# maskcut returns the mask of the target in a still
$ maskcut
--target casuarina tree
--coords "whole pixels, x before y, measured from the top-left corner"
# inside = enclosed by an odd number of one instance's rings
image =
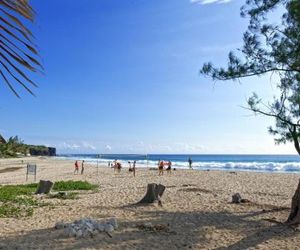
[[[8,86],[13,93],[18,97],[20,97],[16,88],[17,84],[22,87],[31,94],[34,95],[32,88],[38,85],[30,79],[29,72],[42,72],[43,68],[38,59],[38,52],[33,41],[33,33],[25,26],[27,26],[26,22],[33,22],[34,18],[34,12],[29,3],[28,0],[0,0],[0,76],[1,81]]]
[[[249,19],[249,24],[247,29],[243,36],[243,45],[238,55],[232,52],[229,53],[229,58],[227,67],[216,67],[211,63],[204,64],[201,70],[201,73],[210,77],[215,80],[235,80],[252,76],[260,76],[272,73],[277,75],[279,80],[276,83],[280,93],[271,103],[261,99],[255,92],[248,100],[248,108],[256,114],[273,117],[275,122],[274,126],[269,127],[269,131],[275,138],[276,144],[291,142],[293,143],[296,151],[300,156],[300,46],[300,0],[247,0],[245,5],[241,9],[241,16]],[[292,206],[292,210],[287,222],[291,224],[300,224],[300,184],[293,198]],[[269,16],[277,7],[277,12],[283,11],[280,21],[276,23],[271,22]]]

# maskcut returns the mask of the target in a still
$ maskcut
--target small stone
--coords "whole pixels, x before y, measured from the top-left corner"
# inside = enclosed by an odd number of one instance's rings
[[[66,223],[60,222],[56,223],[55,228],[59,228],[60,229],[64,228],[64,235],[71,237],[81,238],[82,237],[84,238],[89,237],[93,237],[99,233],[97,232],[105,232],[109,233],[113,231],[117,228],[118,228],[117,220],[115,218],[111,218],[105,221],[100,222],[102,221],[93,220],[89,218],[84,219],[76,220],[72,223]]]
[[[89,222],[85,222],[87,223],[85,224],[87,228],[88,227],[90,229],[94,229],[94,227],[93,223]]]
[[[112,232],[113,230],[114,232],[114,227],[110,224],[106,224],[104,227],[104,231],[108,233]]]
[[[152,226],[152,223],[150,222],[146,222],[145,224],[144,222],[144,227],[149,228],[153,227]]]
[[[237,193],[233,195],[232,198],[232,203],[241,203],[241,201],[242,199],[240,194],[238,193]]]
[[[61,229],[65,228],[65,226],[64,222],[57,222],[55,225],[55,229]]]
[[[97,225],[97,230],[100,232],[104,232],[104,228],[105,228],[103,224],[99,223]]]
[[[86,229],[85,229],[83,230],[82,231],[82,236],[85,238],[90,235],[90,231]]]
[[[81,222],[81,220],[76,220],[75,219],[74,224],[80,224]]]
[[[93,230],[91,233],[91,236],[93,236],[97,235],[98,231],[97,230]]]
[[[76,238],[79,238],[83,236],[83,234],[82,230],[78,230],[76,233]]]
[[[97,228],[97,226],[99,222],[96,220],[92,220],[90,223],[92,224],[93,228]]]
[[[117,220],[114,218],[112,218],[108,220],[107,223],[112,225],[114,228],[115,229],[119,228],[118,227]]]
[[[65,229],[65,234],[70,237],[75,237],[76,235],[76,230],[74,228],[70,227],[69,227]]]
[[[71,228],[66,228],[64,231],[65,235],[69,235]]]
[[[70,232],[69,236],[71,234],[72,237],[76,237],[77,231],[75,229],[71,229]]]
[[[98,228],[96,229],[100,232],[103,232],[105,230],[105,226],[103,224],[99,223],[98,223],[96,228]]]

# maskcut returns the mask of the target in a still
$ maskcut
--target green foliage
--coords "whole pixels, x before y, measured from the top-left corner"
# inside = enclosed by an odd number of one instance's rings
[[[17,136],[13,136],[15,137],[10,137],[7,142],[7,143],[0,144],[0,158],[9,158],[21,156],[25,156],[30,153],[33,152],[33,153],[37,152],[37,155],[47,155],[48,151],[48,147],[39,145],[32,145],[24,144],[23,140],[22,140]]]
[[[19,196],[26,196],[30,195],[34,193],[37,187],[37,184],[30,184],[26,185],[8,185],[0,187],[0,202],[13,201],[18,202],[18,201],[23,199],[24,201],[24,198],[21,198],[20,200]]]
[[[30,79],[29,74],[31,72],[43,72],[43,67],[39,61],[38,51],[36,46],[33,41],[34,37],[31,31],[26,27],[29,21],[34,21],[34,12],[28,0],[1,0],[0,5],[0,15],[2,22],[0,31],[1,39],[0,54],[1,52],[0,67],[0,73],[1,83],[5,83],[17,97],[20,97],[16,88],[16,86],[21,87],[33,95],[32,87],[37,87],[37,84]]]
[[[38,184],[29,184],[27,185],[8,185],[0,187],[0,217],[16,217],[31,216],[33,212],[33,207],[39,205],[38,201],[31,196],[36,189]]]
[[[211,77],[215,80],[236,80],[244,77],[265,75],[270,72],[277,74],[280,80],[277,84],[277,86],[281,93],[278,97],[274,97],[273,103],[267,104],[255,94],[248,99],[248,106],[254,113],[272,117],[275,119],[275,127],[270,127],[269,132],[275,136],[275,142],[280,143],[293,142],[296,150],[300,155],[300,148],[299,144],[300,138],[300,0],[247,0],[246,5],[241,8],[241,16],[250,19],[248,28],[243,37],[244,44],[240,51],[242,55],[241,57],[236,56],[233,52],[229,52],[228,68],[215,68],[212,63],[205,63],[200,72]],[[276,23],[268,23],[268,14],[278,7],[284,10],[280,22]]]
[[[10,185],[0,186],[0,217],[22,217],[31,216],[33,213],[33,208],[39,206],[50,205],[46,203],[41,203],[31,195],[36,191],[38,187],[38,183],[30,183],[32,184],[18,185]],[[55,183],[53,189],[57,191],[87,190],[94,190],[98,187],[86,181],[60,181]],[[66,194],[59,192],[56,194],[50,194],[48,198],[69,199],[77,199],[79,193],[75,192],[71,192]]]
[[[79,190],[93,190],[97,188],[99,186],[95,185],[94,185],[86,181],[75,181],[69,180],[71,181],[63,181],[55,182],[54,187],[53,185],[53,190],[62,191]]]
[[[32,215],[33,213],[33,208],[31,207],[24,207],[16,206],[12,204],[2,204],[4,205],[0,205],[0,217],[27,217]]]
[[[10,137],[7,142],[7,143],[0,144],[0,157],[15,157],[19,154],[26,155],[26,154],[28,150],[27,145],[23,143],[23,141],[17,136],[13,137]]]

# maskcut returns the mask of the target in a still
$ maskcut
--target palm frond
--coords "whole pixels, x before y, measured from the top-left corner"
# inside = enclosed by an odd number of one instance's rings
[[[34,37],[31,31],[23,24],[27,21],[33,22],[35,13],[30,5],[28,0],[0,0],[0,78],[19,99],[20,97],[16,89],[16,86],[20,86],[33,95],[32,87],[37,87],[37,84],[30,79],[29,72],[43,72],[44,69],[38,59],[38,52],[36,46],[33,42]]]

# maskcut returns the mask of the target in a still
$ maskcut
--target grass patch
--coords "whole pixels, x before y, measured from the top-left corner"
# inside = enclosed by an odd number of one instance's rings
[[[8,185],[0,186],[0,217],[14,217],[16,218],[30,216],[33,214],[33,209],[38,206],[45,206],[50,204],[46,203],[37,200],[33,195],[37,189],[38,185],[37,183],[30,183],[32,184],[18,185]],[[54,183],[53,190],[58,191],[88,190],[95,190],[98,186],[90,183],[86,181],[60,181]],[[62,194],[65,192],[59,192],[56,194],[50,194],[49,197],[51,198],[66,199],[74,199],[78,198],[78,192],[73,192]]]
[[[55,182],[54,187],[53,185],[53,190],[60,191],[64,191],[81,190],[94,190],[99,186],[90,183],[86,181],[58,181],[60,182]]]
[[[15,204],[9,203],[3,203],[5,204],[0,205],[0,217],[14,217],[14,218],[31,216],[33,213],[33,207],[19,206]]]
[[[21,201],[28,198],[29,197],[24,197],[20,199],[20,196],[28,196],[32,195],[35,191],[37,187],[38,184],[32,183],[34,184],[18,185],[11,185],[1,186],[0,189],[0,202],[4,202],[21,200]]]
[[[25,185],[8,185],[0,187],[0,217],[18,217],[31,216],[33,213],[33,207],[39,205],[39,202],[34,198],[32,196],[37,187],[37,184],[29,184]]]

